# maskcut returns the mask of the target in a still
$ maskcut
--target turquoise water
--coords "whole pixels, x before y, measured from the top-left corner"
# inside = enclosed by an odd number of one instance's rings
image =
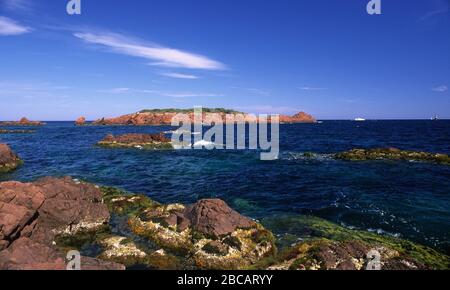
[[[190,203],[202,198],[216,197],[223,199],[239,212],[257,219],[262,219],[284,214],[306,214],[318,216],[348,226],[401,237],[425,244],[450,254],[450,166],[421,163],[380,161],[355,163],[333,160],[327,154],[352,149],[356,147],[397,147],[403,149],[445,153],[450,154],[450,121],[373,121],[362,123],[342,121],[326,121],[321,124],[281,125],[281,153],[278,161],[261,161],[259,151],[224,151],[192,150],[184,151],[147,151],[131,149],[115,150],[99,148],[93,145],[108,133],[119,134],[131,132],[157,133],[174,129],[169,127],[76,127],[70,122],[50,122],[33,134],[0,135],[0,142],[9,144],[25,161],[25,165],[11,174],[1,176],[0,181],[11,180],[31,181],[44,176],[71,176],[99,184],[119,187],[130,192],[143,193],[160,202],[175,202]],[[315,152],[320,154],[314,158],[303,158],[302,152]],[[280,234],[284,233],[282,229],[271,229]]]

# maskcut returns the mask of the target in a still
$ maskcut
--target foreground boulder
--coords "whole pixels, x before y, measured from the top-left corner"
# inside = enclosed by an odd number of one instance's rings
[[[129,196],[113,191],[104,196],[106,201],[112,211],[120,215],[126,215],[128,219],[128,224],[131,230],[135,235],[143,237],[155,243],[165,253],[170,253],[184,262],[183,268],[206,269],[245,269],[263,259],[274,255],[276,251],[273,235],[259,224],[233,210],[222,200],[202,200],[192,205],[173,204],[163,205],[149,200],[145,197],[133,195]]]
[[[127,148],[150,149],[156,150],[159,149],[173,149],[170,139],[166,137],[163,133],[158,134],[128,134],[117,136],[111,135],[111,134],[107,136],[101,141],[96,144],[102,147],[113,148]]]
[[[67,263],[65,255],[54,247],[44,245],[44,244],[36,242],[31,239],[23,237],[16,241],[6,250],[0,252],[0,270],[67,270]],[[81,270],[125,270],[122,265],[112,262],[86,257],[81,257]]]
[[[216,199],[205,199],[189,205],[177,204],[164,205],[154,201],[143,195],[134,195],[112,188],[102,188],[68,178],[44,178],[32,183],[6,182],[0,183],[0,269],[48,269],[61,270],[66,268],[66,253],[75,249],[82,253],[81,268],[87,270],[118,270],[127,268],[166,269],[257,269],[282,270],[286,269],[331,270],[361,270],[370,268],[374,253],[379,256],[379,267],[384,270],[450,269],[450,258],[432,249],[404,240],[345,228],[318,218],[299,216],[275,217],[258,222],[241,215],[229,207],[224,201]],[[278,239],[264,227],[276,229],[282,233],[295,232],[297,236],[277,235]]]
[[[54,236],[63,234],[72,235],[82,232],[96,230],[109,222],[110,215],[106,205],[102,203],[102,194],[100,190],[93,185],[75,181],[70,178],[57,179],[55,178],[44,178],[34,183],[42,192],[45,197],[45,201],[39,210],[39,218],[31,237],[35,237],[40,241],[53,241]]]
[[[341,153],[335,154],[335,158],[344,160],[355,161],[378,160],[386,160],[409,161],[416,161],[436,163],[450,165],[450,157],[446,154],[437,154],[424,152],[408,151],[402,150],[395,148],[389,148],[385,149],[383,148],[381,149],[356,149]]]
[[[0,144],[0,174],[3,173],[7,173],[15,169],[20,166],[23,162],[9,147],[8,145],[4,144]]]
[[[65,253],[54,246],[56,237],[60,235],[72,236],[84,232],[97,230],[109,222],[110,215],[106,205],[102,203],[102,192],[93,185],[81,183],[70,178],[45,178],[33,183],[7,182],[0,183],[0,269],[65,269]],[[85,262],[85,269],[123,269],[123,266],[95,260],[88,258],[82,258]]]
[[[31,121],[24,117],[18,121],[14,121],[0,122],[0,125],[5,126],[42,126],[46,124],[44,122],[36,121]]]

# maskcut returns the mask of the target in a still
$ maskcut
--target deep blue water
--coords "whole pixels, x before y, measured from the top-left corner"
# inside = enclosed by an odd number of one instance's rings
[[[450,154],[450,121],[373,121],[362,123],[346,121],[326,121],[320,124],[281,125],[281,159],[274,161],[260,161],[260,153],[253,151],[216,151],[200,150],[166,151],[114,150],[98,148],[93,145],[109,133],[119,134],[129,132],[156,133],[173,129],[169,127],[77,127],[67,122],[51,122],[34,134],[0,135],[0,142],[9,144],[25,161],[25,165],[12,174],[1,176],[0,180],[12,180],[30,181],[43,176],[63,176],[68,175],[100,184],[119,187],[131,192],[144,193],[161,202],[193,202],[201,198],[217,197],[225,200],[238,211],[257,219],[261,219],[281,214],[308,214],[318,216],[344,225],[398,236],[428,245],[450,253],[450,166],[421,163],[401,162],[367,162],[353,163],[328,159],[326,154],[352,149],[356,147],[397,147],[403,149],[445,153]],[[314,159],[301,159],[301,152],[312,152],[324,154]]]

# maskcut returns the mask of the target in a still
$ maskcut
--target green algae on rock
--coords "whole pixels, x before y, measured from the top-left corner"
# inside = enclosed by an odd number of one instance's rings
[[[0,269],[59,270],[66,269],[65,253],[75,248],[82,250],[86,245],[90,246],[95,237],[100,236],[109,230],[110,215],[107,207],[102,202],[102,192],[95,185],[81,182],[75,179],[67,178],[42,178],[32,183],[24,183],[11,181],[0,183],[0,226]],[[82,269],[126,269],[123,265],[88,257],[82,253]]]
[[[10,149],[8,145],[4,144],[0,144],[0,174],[3,174],[8,173],[16,169],[23,164],[23,161]]]
[[[132,217],[140,214],[146,210],[150,208],[155,208],[161,205],[144,195],[132,195],[126,192],[116,188],[112,187],[102,187],[101,189],[104,195],[103,199],[108,208],[110,212],[119,215],[126,215]]]
[[[380,265],[382,270],[450,269],[449,257],[430,248],[400,239],[368,232],[349,229],[316,217],[304,216],[278,216],[263,220],[261,224],[242,216],[230,208],[221,200],[201,200],[192,205],[174,204],[163,205],[143,195],[130,194],[115,188],[102,187],[103,201],[108,208],[112,217],[116,216],[124,221],[127,230],[119,230],[116,224],[112,223],[94,231],[78,233],[74,235],[60,235],[54,240],[60,249],[84,249],[95,246],[100,248],[94,258],[122,264],[129,268],[162,269],[226,269],[313,270],[363,270],[367,268],[369,259],[368,254],[374,251],[380,255]],[[274,234],[265,228],[274,229],[280,232],[292,232],[296,235],[275,238]]]
[[[381,148],[379,149],[355,149],[348,151],[340,153],[335,154],[335,158],[338,159],[352,161],[384,160],[409,161],[414,161],[429,162],[433,163],[450,165],[450,157],[446,154],[438,154],[424,152],[408,151],[402,150],[395,148]]]
[[[297,243],[293,246],[286,247],[281,251],[276,260],[265,261],[265,265],[258,265],[270,269],[292,269],[325,270],[337,269],[344,270],[359,270],[366,269],[368,260],[368,253],[374,250],[380,254],[381,270],[388,270],[448,269],[450,266],[450,257],[424,246],[408,241],[388,236],[384,236],[364,231],[351,230],[319,218],[306,216],[288,216],[264,221],[263,224],[269,227],[280,227],[286,230],[299,229],[302,241]]]
[[[131,230],[134,234],[148,239],[152,241],[163,249],[185,260],[186,267],[196,269],[244,269],[264,258],[276,254],[276,249],[272,233],[264,229],[260,224],[240,215],[229,207],[221,200],[202,200],[193,205],[172,204],[164,205],[151,201],[150,199],[140,195],[120,195],[120,192],[105,188],[105,201],[114,213],[128,216],[128,223]]]
[[[168,150],[173,149],[171,142],[163,133],[159,134],[127,134],[119,136],[108,135],[101,141],[96,144],[101,147],[110,148],[134,148],[138,149],[161,150]]]

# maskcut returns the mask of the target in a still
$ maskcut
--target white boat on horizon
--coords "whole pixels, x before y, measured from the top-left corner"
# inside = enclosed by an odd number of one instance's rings
[[[359,122],[363,122],[367,120],[363,118],[362,118],[355,118],[354,121]]]

